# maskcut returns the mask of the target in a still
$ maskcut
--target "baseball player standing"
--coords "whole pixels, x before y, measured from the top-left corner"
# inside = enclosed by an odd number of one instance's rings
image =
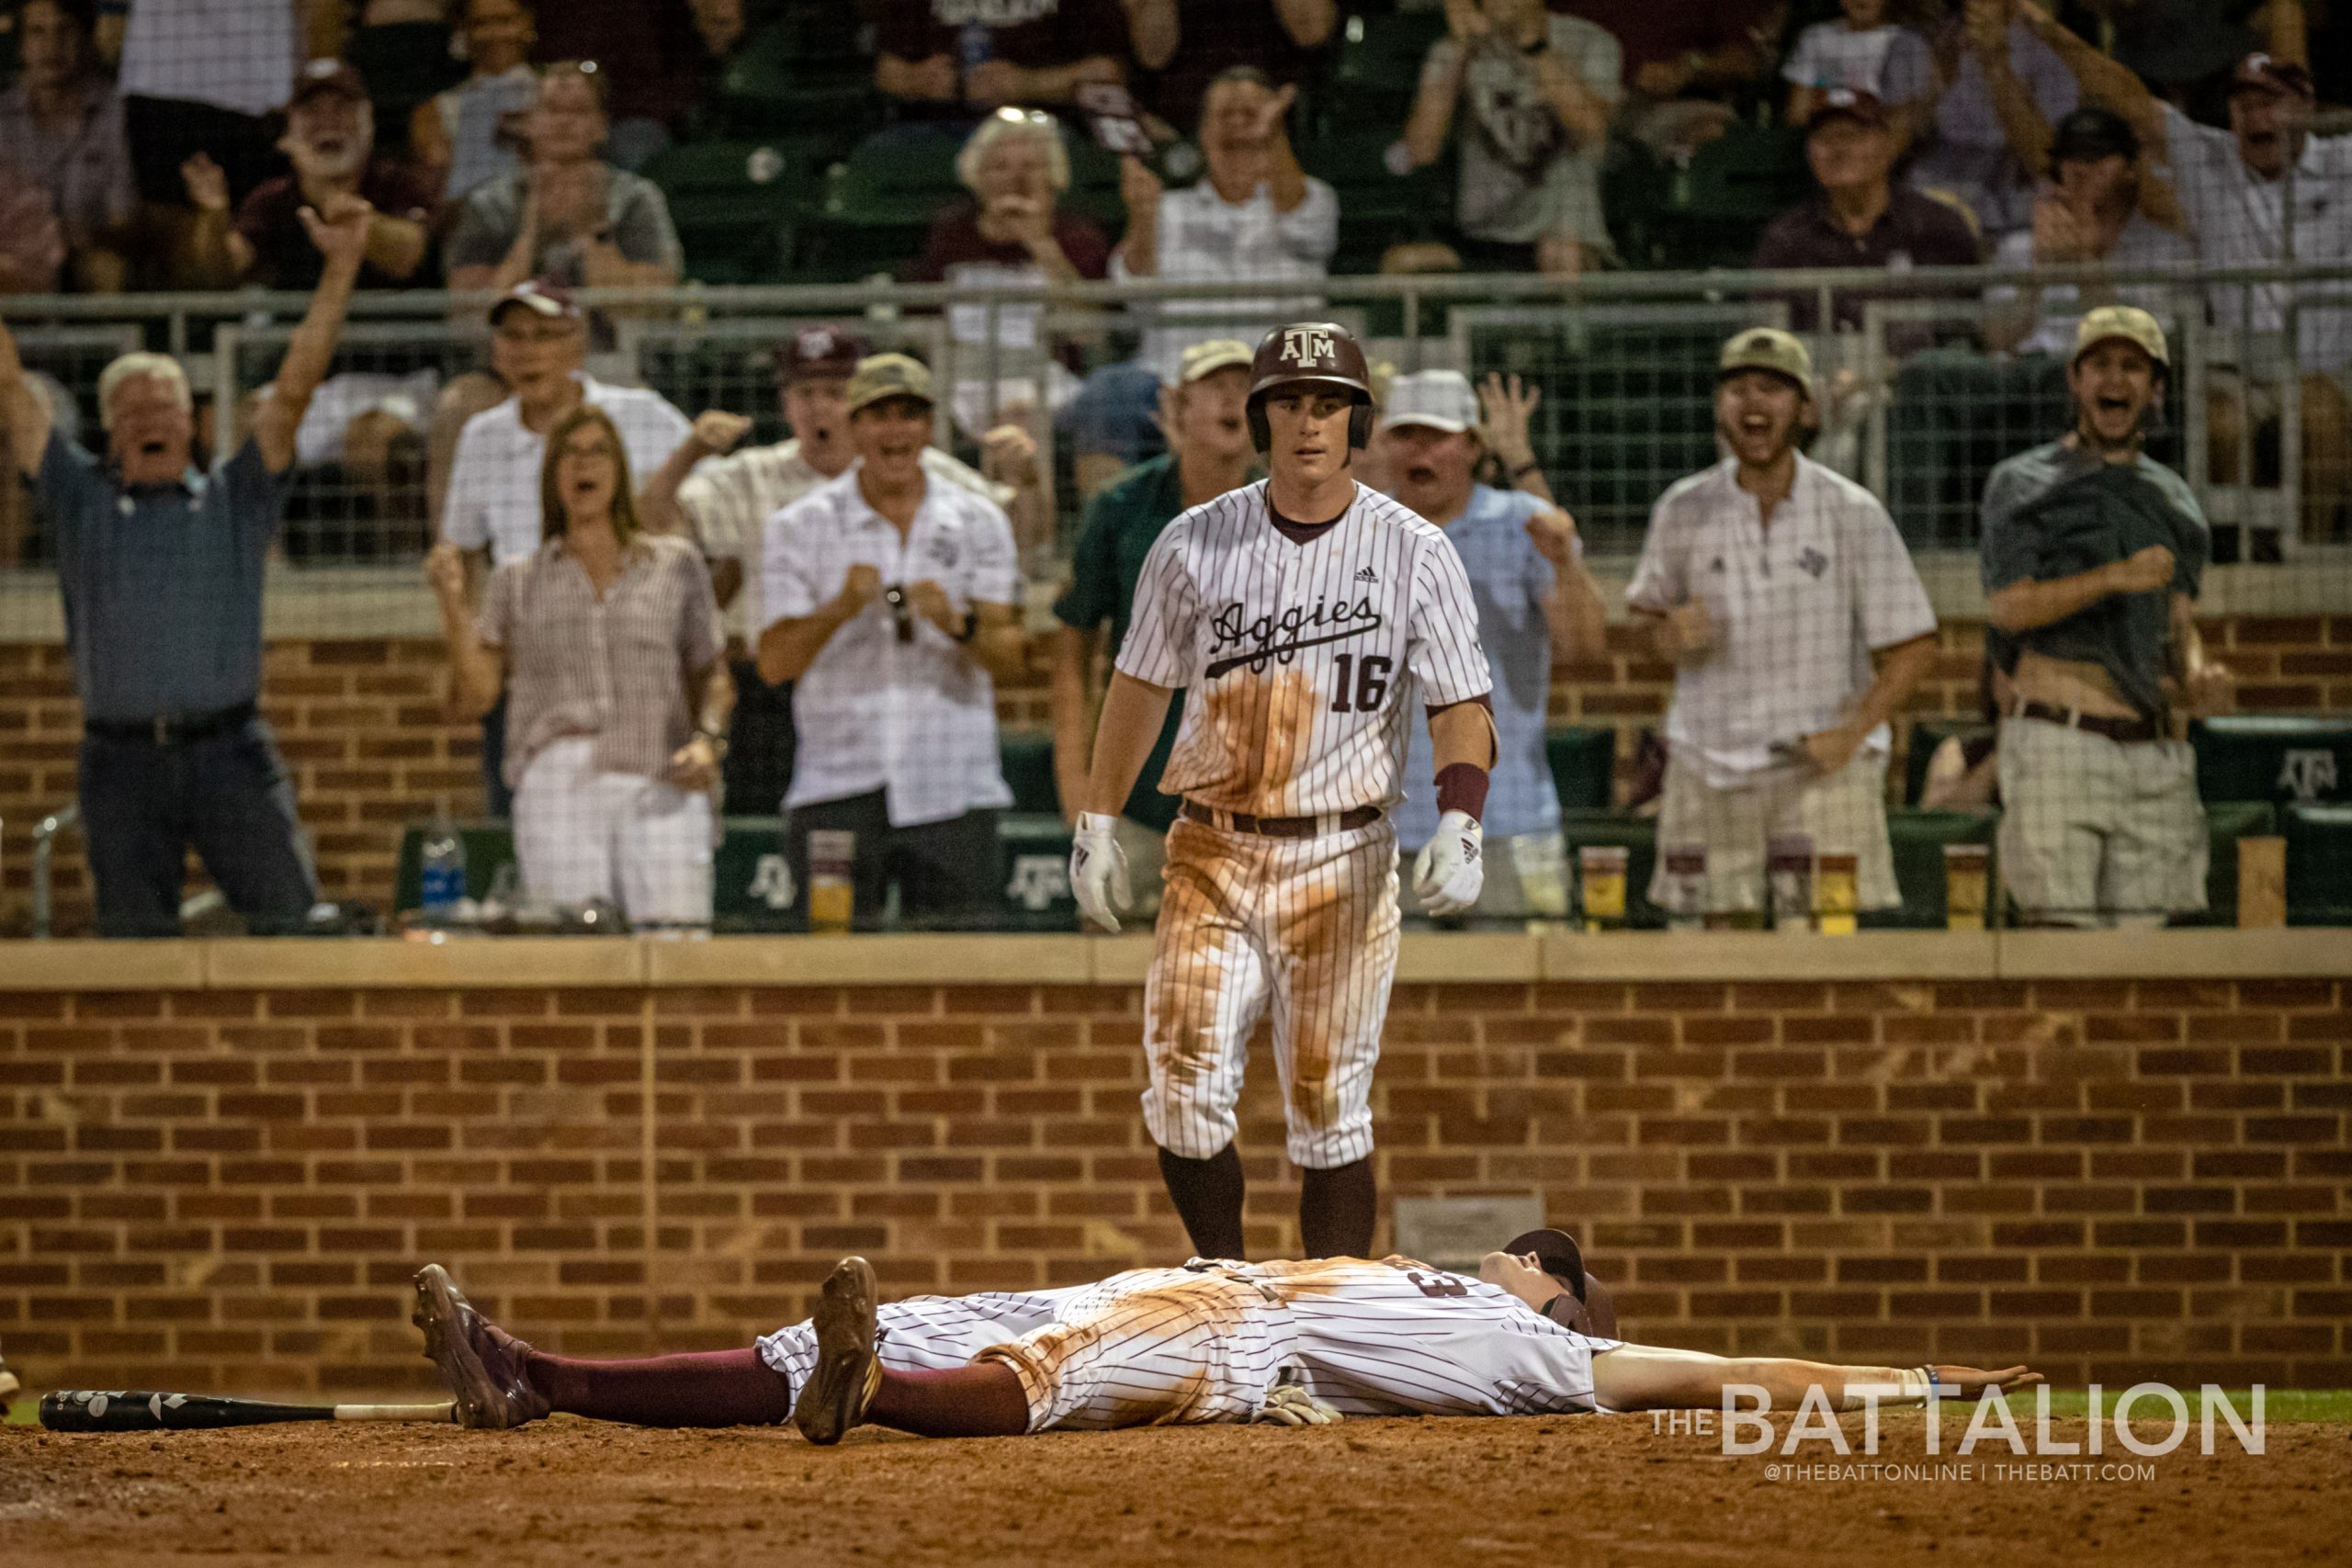
[[[1415,865],[1415,886],[1430,913],[1455,914],[1476,904],[1482,880],[1480,820],[1495,751],[1488,670],[1465,569],[1442,530],[1354,479],[1352,455],[1368,442],[1374,413],[1363,349],[1336,323],[1306,321],[1270,332],[1256,350],[1244,414],[1271,477],[1189,509],[1168,525],[1148,554],[1100,719],[1070,877],[1085,916],[1113,931],[1130,897],[1115,822],[1159,731],[1173,688],[1189,688],[1184,718],[1159,787],[1182,800],[1167,842],[1163,903],[1147,985],[1145,1042],[1151,1080],[1142,1106],[1171,1197],[1201,1257],[1244,1258],[1244,1176],[1234,1141],[1248,1037],[1270,1007],[1292,1159],[1302,1170],[1301,1241],[1307,1257],[1368,1254],[1376,1220],[1369,1092],[1397,949],[1394,807],[1406,760],[1408,691],[1416,682],[1430,711],[1441,822]]]

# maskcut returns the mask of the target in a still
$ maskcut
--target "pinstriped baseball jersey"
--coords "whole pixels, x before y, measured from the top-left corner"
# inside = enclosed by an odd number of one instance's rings
[[[1261,1411],[1271,1388],[1295,1382],[1347,1416],[1568,1414],[1593,1410],[1592,1358],[1619,1343],[1578,1335],[1541,1315],[1495,1285],[1405,1260],[1331,1259],[1250,1264],[1196,1259],[1186,1268],[1129,1270],[1091,1284],[1056,1291],[918,1298],[880,1307],[878,1356],[891,1371],[944,1370],[987,1359],[1013,1368],[1031,1404],[1031,1431],[1250,1421]],[[797,1387],[815,1365],[815,1332],[804,1322],[760,1340],[763,1359]]]
[[[1115,660],[1120,671],[1154,685],[1190,688],[1182,729],[1159,787],[1225,809],[1272,816],[1317,815],[1397,802],[1411,722],[1409,671],[1429,706],[1447,705],[1487,694],[1492,678],[1478,639],[1476,609],[1461,559],[1442,529],[1363,485],[1342,517],[1303,544],[1285,536],[1270,520],[1267,481],[1259,481],[1189,510],[1167,526],[1143,566],[1131,626]]]

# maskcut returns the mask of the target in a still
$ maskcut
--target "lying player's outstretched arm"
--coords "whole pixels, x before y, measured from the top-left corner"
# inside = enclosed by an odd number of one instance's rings
[[[1871,1397],[1883,1407],[1925,1404],[1930,1396],[1974,1399],[1986,1389],[2016,1390],[2042,1382],[2042,1377],[2020,1365],[1994,1371],[1942,1363],[1905,1369],[1835,1365],[1785,1358],[1722,1358],[1700,1352],[1630,1344],[1592,1356],[1595,1403],[1604,1410],[1620,1413],[1654,1409],[1724,1409],[1724,1388],[1762,1389],[1775,1410],[1796,1408],[1813,1387],[1820,1388],[1833,1410],[1860,1411]]]

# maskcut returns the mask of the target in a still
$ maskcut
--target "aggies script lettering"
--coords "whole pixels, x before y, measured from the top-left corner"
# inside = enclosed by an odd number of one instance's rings
[[[1288,665],[1300,649],[1351,638],[1379,629],[1385,622],[1368,595],[1356,601],[1317,599],[1311,607],[1295,605],[1244,622],[1245,606],[1238,601],[1227,603],[1210,621],[1216,637],[1204,675],[1211,681],[1245,665],[1254,673],[1261,673],[1275,660]],[[1327,626],[1336,628],[1316,635],[1305,635]]]

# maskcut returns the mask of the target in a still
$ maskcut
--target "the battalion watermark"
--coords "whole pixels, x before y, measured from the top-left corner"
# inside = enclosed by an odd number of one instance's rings
[[[2266,1452],[2266,1386],[2253,1385],[2244,1412],[2218,1384],[2202,1385],[2192,1419],[2189,1398],[2173,1385],[2141,1382],[2112,1395],[2100,1384],[2091,1384],[2082,1416],[2056,1416],[2048,1385],[2037,1386],[2030,1420],[2024,1422],[1998,1390],[1986,1389],[1962,1426],[1933,1397],[1923,1405],[1922,1459],[1876,1461],[1882,1447],[1880,1389],[1854,1385],[1844,1412],[1862,1416],[1859,1439],[1839,1421],[1840,1404],[1823,1386],[1812,1386],[1792,1410],[1774,1411],[1770,1391],[1756,1385],[1726,1383],[1720,1410],[1653,1412],[1653,1431],[1716,1438],[1726,1457],[1766,1456],[1803,1462],[1770,1464],[1766,1477],[1774,1481],[2132,1482],[2155,1479],[2154,1460],[2174,1453],[2196,1436],[2197,1452],[2209,1458],[2228,1442],[2250,1456]],[[2060,1436],[2061,1421],[2075,1435]]]

